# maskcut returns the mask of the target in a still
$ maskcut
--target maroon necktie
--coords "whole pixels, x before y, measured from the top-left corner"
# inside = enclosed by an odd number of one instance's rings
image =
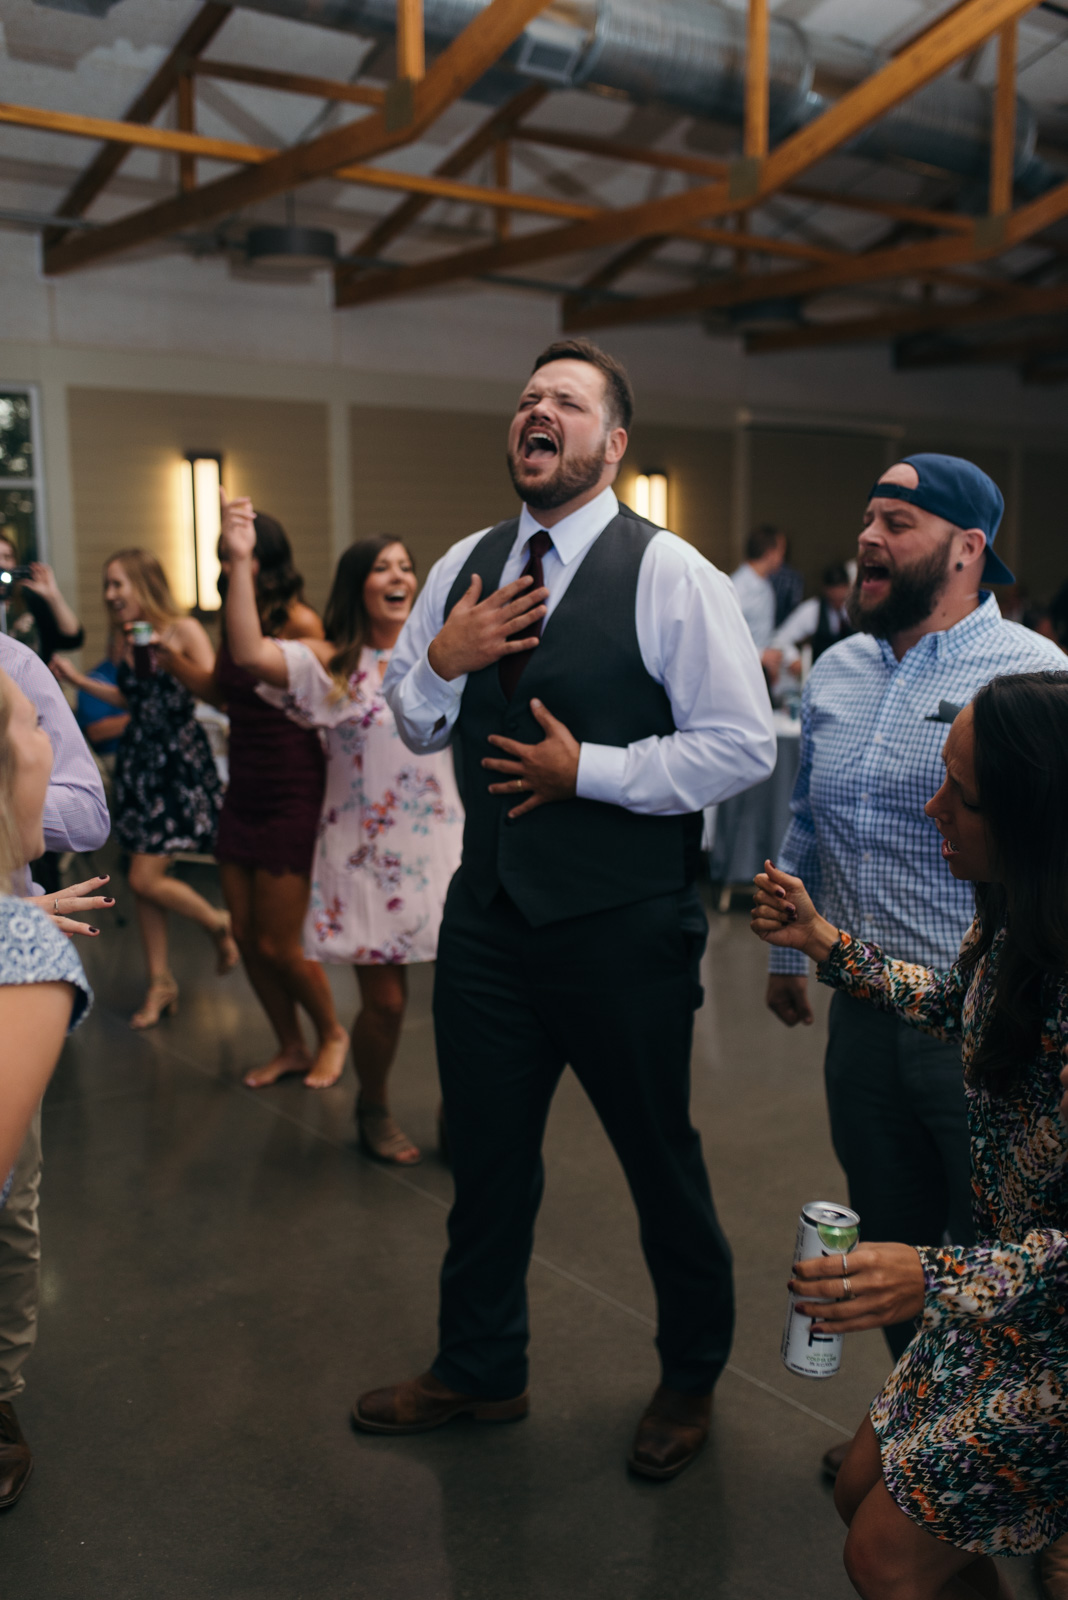
[[[543,529],[537,529],[530,538],[528,560],[521,575],[533,578],[531,589],[543,588],[543,558],[552,547],[551,535]],[[522,651],[507,654],[499,660],[499,682],[506,699],[510,700],[514,694],[531,652]],[[541,617],[532,622],[520,631],[510,635],[512,640],[540,637],[545,619]]]

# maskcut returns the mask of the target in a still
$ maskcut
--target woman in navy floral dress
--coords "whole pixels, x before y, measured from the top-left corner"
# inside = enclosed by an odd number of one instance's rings
[[[989,1556],[1042,1550],[1068,1531],[1068,1132],[1060,1114],[1061,1078],[1068,1056],[1068,673],[1037,673],[993,680],[955,720],[945,747],[946,782],[925,808],[943,835],[942,853],[955,876],[976,881],[977,916],[953,968],[945,974],[893,959],[820,918],[799,880],[768,867],[758,878],[752,926],[768,942],[800,949],[818,961],[821,980],[900,1016],[928,1033],[961,1041],[969,1108],[977,1245],[969,1248],[875,1244],[798,1265],[792,1286],[818,1327],[846,1332],[922,1315],[918,1331],[862,1424],[836,1486],[836,1503],[850,1527],[845,1565],[864,1600],[1008,1594]]]

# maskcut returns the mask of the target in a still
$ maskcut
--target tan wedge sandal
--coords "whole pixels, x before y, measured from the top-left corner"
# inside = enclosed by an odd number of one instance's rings
[[[356,1122],[360,1144],[365,1153],[377,1160],[405,1167],[417,1165],[422,1161],[422,1152],[399,1127],[385,1107],[364,1104],[358,1097],[355,1109]]]
[[[154,976],[150,981],[144,1004],[130,1019],[130,1027],[135,1030],[145,1030],[156,1026],[164,1014],[172,1017],[177,1014],[179,990],[173,975],[168,972]]]

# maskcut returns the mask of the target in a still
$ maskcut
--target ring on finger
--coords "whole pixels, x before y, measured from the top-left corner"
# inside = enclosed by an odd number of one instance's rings
[[[513,788],[517,791],[523,790],[524,785],[522,779],[516,779],[513,783]]]
[[[850,1281],[847,1275],[843,1274],[843,1285],[844,1293],[842,1298],[847,1301],[855,1300],[855,1294],[851,1286]]]

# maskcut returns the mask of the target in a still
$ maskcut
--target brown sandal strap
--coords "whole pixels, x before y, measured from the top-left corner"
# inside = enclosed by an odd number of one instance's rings
[[[409,1150],[419,1154],[418,1147],[400,1128],[386,1108],[358,1103],[356,1109],[356,1118],[361,1139],[374,1155],[381,1159],[401,1164],[412,1164],[399,1162],[399,1157]]]

